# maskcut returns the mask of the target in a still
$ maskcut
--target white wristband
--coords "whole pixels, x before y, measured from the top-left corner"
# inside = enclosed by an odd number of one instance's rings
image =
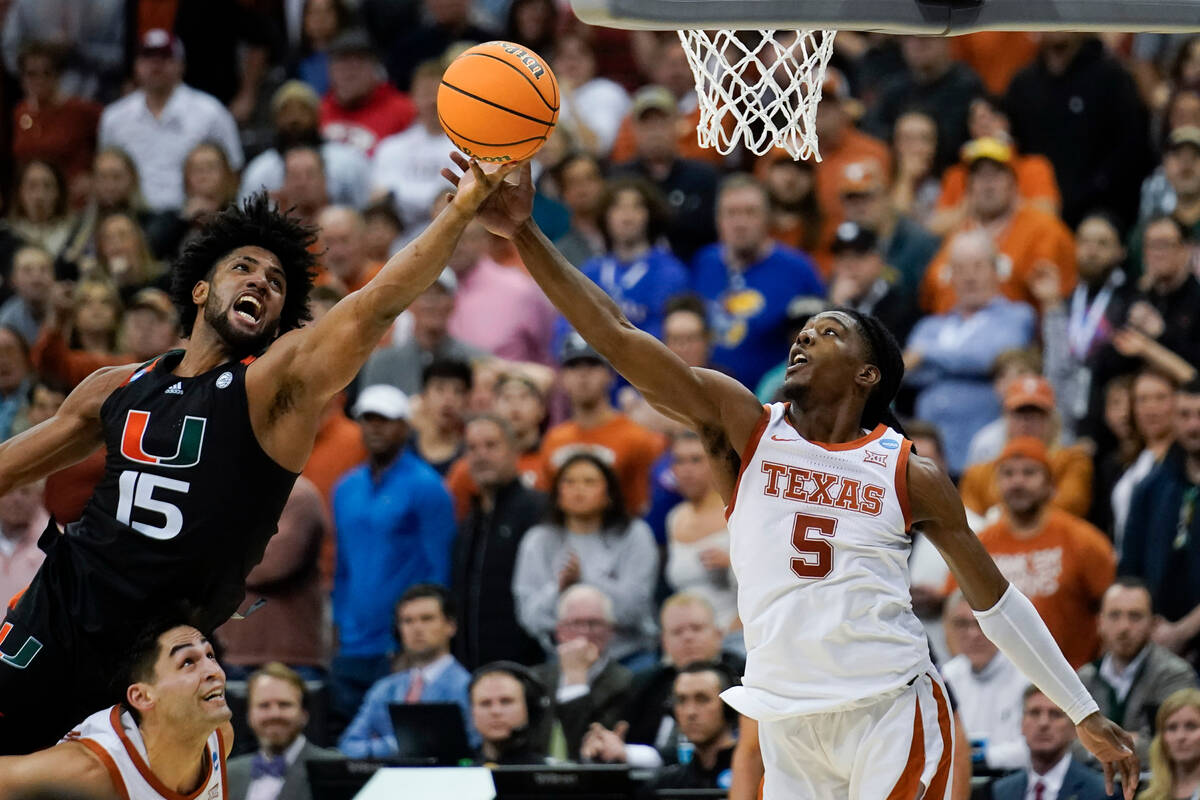
[[[1000,600],[990,609],[974,612],[983,632],[1018,668],[1028,679],[1077,724],[1087,716],[1099,710],[1097,704],[1066,660],[1045,624],[1028,598],[1011,583]]]

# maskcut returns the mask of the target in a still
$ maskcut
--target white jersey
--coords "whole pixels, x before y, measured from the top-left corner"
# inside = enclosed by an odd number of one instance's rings
[[[763,721],[847,707],[904,685],[933,668],[922,624],[912,610],[907,559],[911,548],[906,472],[911,443],[884,424],[854,442],[827,445],[802,439],[786,419],[787,403],[769,404],[747,447],[728,512],[732,565],[738,584],[738,605],[748,653],[743,686],[728,690],[725,698],[743,714]]]
[[[102,761],[113,783],[118,795],[126,800],[224,800],[228,795],[226,784],[225,744],[221,732],[217,729],[208,738],[204,755],[207,775],[196,792],[184,797],[162,784],[148,767],[146,750],[139,729],[128,712],[123,712],[119,706],[113,706],[90,716],[63,738],[62,742],[76,741],[84,745]]]

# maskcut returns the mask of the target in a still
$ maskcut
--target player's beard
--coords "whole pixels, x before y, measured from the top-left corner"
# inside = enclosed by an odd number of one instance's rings
[[[238,359],[261,353],[276,337],[278,329],[278,322],[264,326],[260,333],[250,334],[236,330],[229,321],[229,315],[232,311],[233,299],[221,307],[213,303],[206,303],[204,313],[205,321],[229,347],[234,358]]]

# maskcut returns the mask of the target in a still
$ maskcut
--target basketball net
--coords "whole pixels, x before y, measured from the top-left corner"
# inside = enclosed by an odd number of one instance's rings
[[[700,114],[697,132],[700,145],[728,155],[739,143],[758,156],[776,147],[784,148],[795,160],[820,159],[815,124],[816,110],[821,97],[825,72],[832,54],[835,30],[680,30],[680,34],[696,83]]]

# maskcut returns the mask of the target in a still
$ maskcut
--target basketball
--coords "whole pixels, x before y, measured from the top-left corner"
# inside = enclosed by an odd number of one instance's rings
[[[559,109],[559,91],[556,79],[545,60],[527,48],[510,42],[493,41],[477,45],[465,51],[450,64],[442,78],[437,101],[439,120],[447,136],[467,155],[486,162],[504,162],[528,158],[544,145],[557,120]]]

